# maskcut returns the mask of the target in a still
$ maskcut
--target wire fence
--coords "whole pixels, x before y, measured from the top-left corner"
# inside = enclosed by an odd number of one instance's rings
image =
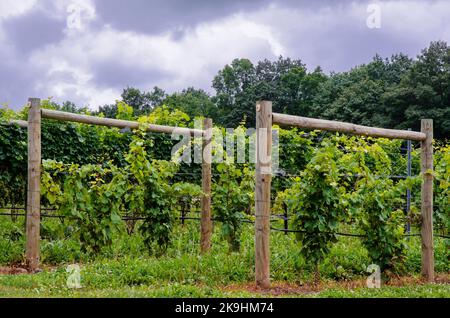
[[[189,214],[201,214],[201,212],[190,211],[184,213],[181,211],[180,215],[175,218],[179,220],[184,224],[185,220],[201,221],[202,217],[189,216]],[[363,234],[340,232],[333,232],[317,231],[316,234],[327,234],[348,237],[352,237],[363,238],[368,236]],[[312,232],[292,229],[270,226],[270,230],[275,232],[292,233],[310,233]],[[77,218],[65,215],[57,214],[41,213],[41,218],[54,218],[63,220],[64,219],[75,219]],[[146,216],[138,215],[130,216],[124,215],[120,217],[124,221],[141,221],[146,220]],[[16,213],[18,212],[9,213],[1,212],[0,216],[21,217],[26,217],[26,213]],[[290,220],[283,215],[271,215],[271,222],[276,222],[282,220]],[[248,218],[241,218],[239,221],[243,223],[254,224],[256,223]],[[403,237],[410,237],[421,236],[421,233],[405,233]],[[437,233],[435,233],[433,237],[438,237],[446,239],[450,239],[450,236]],[[211,221],[220,223],[224,221],[219,218],[212,217]],[[43,208],[47,211],[56,211],[55,209],[47,208]],[[15,208],[15,210],[24,210],[24,208]],[[4,207],[0,207],[0,209],[5,209]],[[254,217],[256,215],[249,215]]]
[[[285,209],[285,214],[271,214],[271,222],[284,221],[283,228],[279,228],[271,226],[270,230],[277,232],[282,232],[286,234],[293,233],[308,233],[304,231],[289,229],[289,222],[290,218],[287,209]],[[399,150],[405,152],[407,159],[406,175],[385,175],[375,176],[378,178],[405,179],[411,177],[412,157],[412,143],[408,140],[406,147],[401,147]],[[200,221],[202,217],[197,217],[189,216],[190,213],[202,214],[199,210],[195,210],[191,206],[185,205],[181,210],[181,215],[176,218],[184,224],[184,220],[195,220]],[[410,216],[411,204],[413,197],[409,189],[405,194],[406,203],[395,207],[402,209],[408,217]],[[301,175],[293,171],[278,170],[273,177],[277,178],[287,178],[298,177]],[[367,237],[363,234],[338,232],[317,232],[350,237]],[[63,220],[70,217],[70,216],[47,213],[41,213],[41,218],[55,218]],[[123,215],[122,218],[125,221],[133,221],[146,220],[145,216],[131,216]],[[174,175],[185,176],[200,177],[203,173],[199,172],[178,172]],[[4,216],[17,217],[21,216],[25,217],[26,213],[8,212],[1,212],[0,216]],[[420,236],[420,233],[411,234],[411,225],[409,221],[405,226],[406,230],[405,237],[409,237]],[[10,207],[0,207],[0,210],[21,211],[25,211],[25,207],[20,207],[12,206]],[[56,208],[42,207],[41,210],[48,212],[55,212]],[[240,222],[254,224],[253,220],[246,218],[242,218]],[[436,233],[434,236],[448,239],[450,236]],[[304,145],[286,144],[290,147],[304,147]],[[344,176],[351,177],[357,178],[363,175],[354,174]],[[212,222],[223,222],[217,218],[212,218]],[[212,177],[220,177],[219,173],[212,173]],[[388,153],[398,155],[401,153],[396,152]]]

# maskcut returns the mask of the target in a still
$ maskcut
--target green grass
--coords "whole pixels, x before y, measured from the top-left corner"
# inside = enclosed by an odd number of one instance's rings
[[[399,287],[388,286],[377,289],[361,288],[353,290],[332,289],[321,292],[313,297],[345,298],[450,298],[450,285],[440,284],[428,284],[426,285],[422,285]]]
[[[276,297],[269,293],[258,293],[246,291],[225,291],[218,285],[206,286],[183,282],[181,283],[164,281],[130,286],[126,284],[118,286],[101,287],[89,285],[85,286],[82,278],[82,289],[70,289],[65,286],[64,281],[65,275],[61,273],[41,273],[34,275],[0,276],[0,297],[18,297],[22,298],[33,297],[66,297],[85,298],[97,297],[114,298],[157,297],[161,298],[170,297],[187,297],[191,298],[202,297],[248,297],[252,298],[261,297]],[[277,297],[302,297],[325,298],[400,298],[404,297],[411,298],[425,298],[450,297],[450,285],[438,284],[421,285],[398,287],[386,286],[379,289],[357,288],[352,290],[341,288],[333,288],[314,293],[281,294]]]
[[[221,238],[218,226],[213,233],[213,250],[204,256],[199,255],[199,223],[191,222],[184,227],[176,226],[173,243],[165,255],[160,257],[149,255],[138,232],[130,236],[123,231],[116,232],[113,246],[104,249],[96,258],[82,253],[78,242],[64,231],[58,220],[45,221],[42,231],[43,237],[41,245],[44,272],[32,275],[0,275],[0,297],[267,297],[271,294],[253,293],[245,290],[225,291],[223,286],[252,283],[254,278],[254,267],[253,228],[247,225],[242,233],[240,253],[229,253],[227,243]],[[319,267],[323,280],[349,280],[367,277],[366,268],[370,263],[367,253],[357,238],[342,237]],[[312,274],[305,262],[299,255],[299,248],[294,236],[273,232],[271,236],[271,277],[272,281],[299,284],[312,281]],[[450,297],[450,285],[432,285],[393,287],[387,286],[377,290],[365,288],[352,290],[333,288],[316,293],[282,296],[297,297]],[[23,259],[24,242],[21,233],[23,219],[15,223],[4,217],[0,221],[0,264],[20,263]],[[416,237],[409,239],[405,270],[408,275],[418,275],[420,271],[420,240]],[[449,273],[448,251],[442,239],[436,239],[436,271]],[[81,268],[81,290],[74,290],[66,287],[67,275],[66,266],[77,262]]]
[[[10,288],[0,287],[0,297],[25,298],[68,298],[66,297],[75,298],[213,298],[217,297],[224,298],[245,298],[274,297],[269,294],[254,293],[242,291],[238,292],[226,292],[210,287],[201,287],[189,285],[172,284],[165,286],[153,286],[125,287],[118,289],[76,290],[77,291],[64,289],[56,290]],[[281,297],[314,298],[450,298],[450,290],[448,285],[423,285],[414,287],[385,287],[378,290],[361,289],[351,290],[346,290],[332,289],[314,294],[310,294],[282,295]]]

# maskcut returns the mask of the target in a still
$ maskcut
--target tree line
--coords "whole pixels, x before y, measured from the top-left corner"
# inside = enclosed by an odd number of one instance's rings
[[[434,120],[435,137],[441,139],[450,137],[450,48],[445,41],[433,42],[414,59],[400,53],[387,58],[376,55],[369,63],[357,66],[346,72],[333,72],[327,76],[319,66],[311,72],[301,60],[281,57],[274,61],[264,60],[254,63],[245,58],[235,59],[219,71],[212,81],[212,88],[216,91],[213,96],[203,90],[190,87],[169,95],[158,86],[149,91],[142,91],[133,87],[126,87],[121,96],[122,100],[133,108],[134,115],[145,115],[162,105],[183,111],[191,117],[200,116],[210,117],[219,125],[226,127],[236,127],[243,122],[248,128],[255,125],[255,101],[264,99],[273,101],[274,112],[342,121],[387,128],[420,130],[420,118],[430,118]],[[117,114],[117,104],[100,106],[98,113],[102,113],[107,117],[115,118]]]

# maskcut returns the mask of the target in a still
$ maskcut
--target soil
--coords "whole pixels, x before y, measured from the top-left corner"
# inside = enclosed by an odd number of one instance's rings
[[[253,293],[259,293],[274,296],[304,294],[314,294],[327,289],[336,288],[349,290],[366,287],[366,279],[356,279],[358,280],[335,281],[323,281],[316,285],[312,283],[307,283],[299,284],[283,282],[273,282],[271,287],[268,289],[259,288],[253,283],[235,284],[226,286],[221,289],[224,291],[245,291]],[[395,287],[418,285],[426,284],[426,281],[419,277],[409,277],[400,277],[392,278],[387,282],[383,282],[383,286],[397,286]],[[450,273],[439,273],[441,274],[436,274],[435,283],[442,284],[450,284]]]
[[[27,274],[29,273],[27,269],[22,267],[17,266],[9,267],[4,267],[0,266],[0,274],[3,275],[14,275],[23,274]]]

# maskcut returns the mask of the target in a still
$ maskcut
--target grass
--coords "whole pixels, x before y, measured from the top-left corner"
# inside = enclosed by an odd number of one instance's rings
[[[232,290],[227,286],[216,284],[210,286],[183,282],[171,282],[162,280],[140,285],[103,286],[102,288],[88,284],[80,289],[70,289],[65,286],[63,273],[46,272],[33,275],[0,276],[0,297],[18,297],[22,298],[33,297],[41,297],[50,298],[54,297],[89,298],[94,297],[115,298],[156,297],[160,298],[171,297],[180,298],[184,297],[193,298],[200,297],[204,298],[219,297],[247,297],[251,298],[266,297],[333,298],[400,298],[404,297],[413,298],[425,298],[450,297],[450,284],[432,284],[404,286],[384,286],[379,289],[371,289],[362,287],[354,288],[339,286],[311,292],[306,292],[289,290],[278,292],[263,292],[252,290],[245,285],[237,286]],[[279,284],[274,281],[274,285]]]
[[[165,286],[153,286],[125,287],[118,289],[78,290],[46,290],[38,289],[26,290],[18,288],[6,288],[0,287],[0,297],[27,298],[31,297],[35,298],[39,297],[46,298],[213,298],[217,297],[222,298],[245,298],[274,297],[266,294],[242,291],[224,292],[220,290],[209,287],[201,287],[189,285],[172,284]],[[280,295],[283,297],[314,298],[450,298],[450,291],[448,285],[423,285],[425,286],[407,287],[385,287],[378,290],[361,289],[351,290],[333,289],[313,294],[291,294]]]
[[[253,289],[254,269],[253,228],[247,225],[242,233],[240,253],[229,253],[227,243],[220,237],[220,230],[216,228],[213,237],[213,250],[204,256],[199,255],[199,225],[193,222],[175,228],[173,244],[164,256],[158,257],[149,255],[138,232],[130,236],[123,230],[117,231],[113,246],[103,249],[99,256],[93,257],[82,253],[78,242],[69,236],[65,238],[64,231],[58,220],[45,221],[42,231],[43,237],[41,246],[43,266],[43,272],[32,275],[0,275],[0,297],[275,297],[279,296],[286,297],[450,297],[450,287],[448,283],[426,285],[413,283],[405,286],[384,286],[380,289],[369,289],[364,287],[367,267],[370,263],[367,253],[357,238],[342,237],[333,248],[320,267],[322,282],[318,288],[309,290],[312,274],[305,262],[299,255],[299,248],[294,236],[275,232],[271,234],[271,278],[276,287],[267,294]],[[22,233],[23,219],[14,222],[4,217],[0,219],[0,264],[6,265],[23,263],[24,242]],[[409,239],[404,271],[412,278],[420,274],[420,238]],[[450,274],[449,253],[444,241],[436,238],[436,268],[438,272]],[[81,290],[66,288],[67,275],[66,266],[75,262],[81,266]],[[352,281],[359,281],[358,285],[350,286]]]
[[[450,285],[446,284],[426,284],[428,285],[406,286],[400,287],[392,286],[388,286],[377,289],[359,288],[354,290],[336,289],[332,289],[319,293],[316,297],[343,298],[450,298]]]

